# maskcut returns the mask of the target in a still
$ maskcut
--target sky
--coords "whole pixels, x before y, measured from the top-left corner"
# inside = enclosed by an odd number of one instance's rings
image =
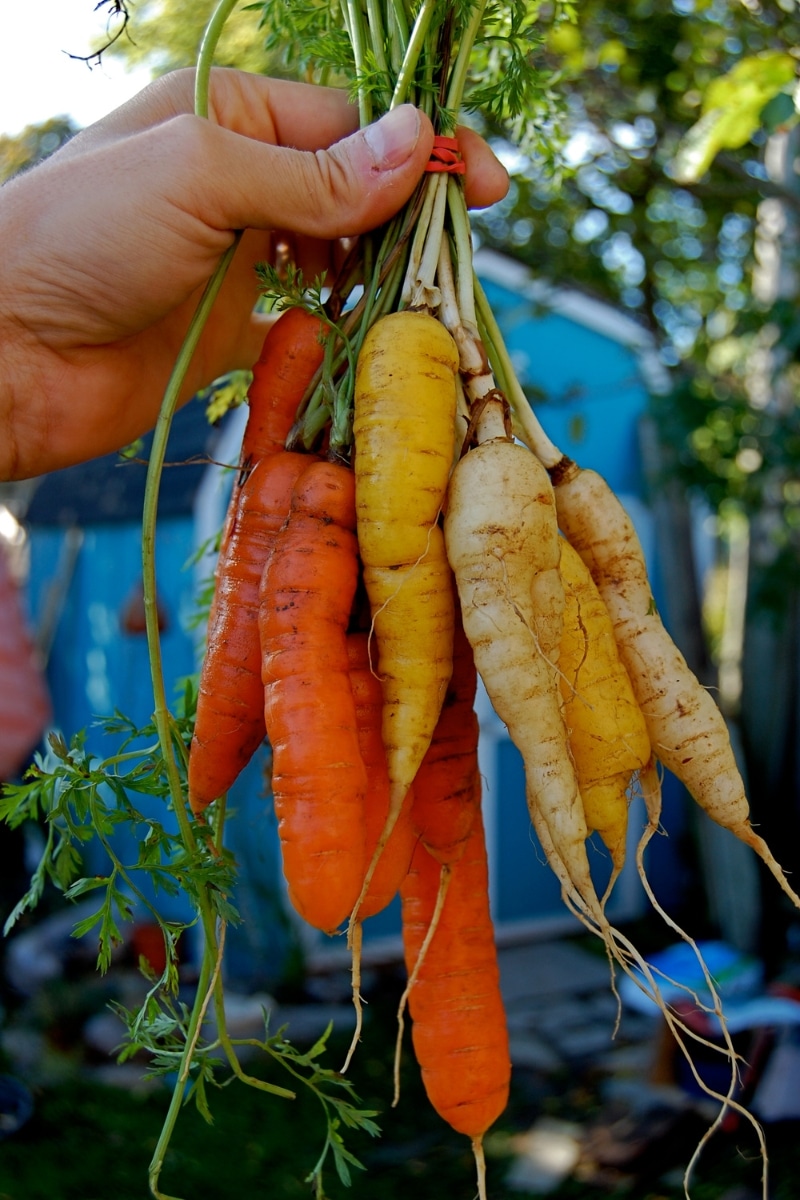
[[[85,55],[90,53],[93,38],[106,33],[109,5],[95,10],[96,0],[0,0],[0,134],[17,135],[26,125],[42,122],[53,116],[68,115],[80,126],[89,124],[128,99],[148,81],[149,75],[142,71],[127,73],[119,61],[107,55],[99,67],[71,59],[68,54]]]

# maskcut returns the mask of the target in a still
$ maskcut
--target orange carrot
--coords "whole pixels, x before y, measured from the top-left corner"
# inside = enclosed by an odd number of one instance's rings
[[[260,356],[253,368],[253,380],[248,393],[250,409],[241,450],[241,464],[253,463],[283,448],[296,416],[297,409],[305,390],[324,358],[325,322],[301,308],[293,307],[281,313],[266,335]]]
[[[283,312],[267,332],[248,393],[249,413],[240,453],[239,469],[228,506],[216,571],[215,593],[210,610],[206,653],[200,676],[195,729],[190,752],[188,789],[191,808],[197,814],[229,789],[265,737],[257,620],[258,587],[274,536],[287,514],[292,485],[308,460],[301,455],[284,456],[283,447],[304,391],[324,356],[324,322],[299,307]],[[280,453],[280,465],[263,465]]]
[[[280,532],[262,581],[259,626],[261,638],[265,725],[272,750],[272,786],[289,896],[295,908],[306,921],[325,932],[333,932],[351,911],[360,891],[364,867],[363,805],[368,781],[360,750],[347,649],[347,630],[358,578],[353,474],[344,464],[318,460],[309,465],[295,484],[289,516]]]
[[[399,1101],[400,1077],[400,1056],[404,1027],[405,1009],[441,917],[452,878],[452,867],[465,851],[481,806],[481,782],[478,764],[478,721],[474,710],[477,676],[472,650],[464,632],[457,604],[452,674],[438,722],[429,748],[415,778],[410,821],[425,849],[440,865],[439,883],[424,942],[417,951],[414,966],[398,1005],[394,1076],[394,1105]]]
[[[453,672],[431,744],[416,775],[410,820],[429,853],[442,864],[455,862],[463,851],[472,828],[481,794],[478,770],[478,720],[474,710],[477,676],[472,649],[464,633],[457,605],[453,657]]]
[[[310,462],[307,455],[282,450],[253,466],[239,489],[226,530],[216,569],[216,586],[209,619],[206,653],[200,675],[195,726],[189,755],[188,788],[191,809],[197,814],[230,788],[265,736],[261,659],[258,631],[259,587],[264,566],[288,512],[294,482]]]
[[[355,702],[359,743],[368,779],[368,787],[364,815],[364,826],[367,856],[364,866],[365,870],[384,827],[388,813],[390,789],[386,753],[382,738],[383,698],[381,683],[371,667],[368,633],[357,632],[348,634],[347,644],[350,666],[350,680]],[[392,901],[408,871],[416,840],[416,834],[411,823],[411,795],[410,793],[373,874],[359,912],[359,919],[363,920],[381,911]]]
[[[478,812],[465,852],[452,868],[450,882],[437,927],[408,998],[413,1022],[412,1037],[426,1092],[434,1108],[453,1128],[471,1138],[479,1168],[479,1189],[482,1195],[482,1137],[507,1104],[510,1076],[510,1056],[506,1021],[499,981],[499,971],[488,899],[488,870],[482,818]],[[404,945],[407,968],[411,974],[430,924],[440,884],[440,866],[420,842],[402,888]]]
[[[356,707],[359,743],[368,778],[368,787],[363,818],[366,854],[359,883],[359,888],[385,827],[390,807],[390,786],[387,757],[382,735],[383,713],[383,689],[370,661],[369,633],[352,631],[347,638],[351,685]],[[342,1071],[346,1072],[361,1035],[362,1023],[361,976],[362,920],[381,911],[392,901],[408,871],[417,836],[411,822],[413,783],[404,800],[389,838],[370,878],[358,915],[350,930],[352,957],[352,990],[356,1019],[355,1029]]]

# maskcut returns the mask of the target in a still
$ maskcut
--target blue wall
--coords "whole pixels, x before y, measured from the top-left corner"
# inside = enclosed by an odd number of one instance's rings
[[[641,495],[642,483],[636,425],[649,400],[637,358],[631,348],[555,312],[549,311],[488,280],[482,284],[501,328],[522,385],[531,397],[535,410],[549,437],[563,452],[583,465],[600,471],[616,492]]]
[[[100,758],[110,757],[120,739],[105,734],[97,722],[119,710],[140,728],[152,720],[153,698],[145,635],[125,632],[121,625],[122,614],[141,582],[141,540],[138,526],[123,524],[106,524],[83,530],[83,539],[68,578],[64,575],[66,535],[64,529],[35,526],[30,533],[31,557],[29,600],[34,622],[39,623],[59,586],[64,588],[47,669],[53,705],[54,725],[68,741],[79,731],[86,730],[86,747]],[[195,596],[192,572],[184,569],[190,550],[191,527],[188,521],[164,520],[158,534],[159,596],[168,623],[163,635],[163,651],[169,701],[176,682],[194,669],[194,647],[185,625]],[[132,800],[143,813],[173,828],[175,824],[158,798],[137,795]],[[87,869],[106,872],[106,857],[96,843],[88,843]],[[136,861],[136,845],[133,837],[119,836],[115,848],[127,860]],[[188,912],[183,904],[163,897],[164,914],[182,916]]]
[[[152,716],[153,702],[145,635],[125,633],[121,627],[122,612],[141,582],[141,537],[139,525],[105,524],[85,529],[57,625],[48,666],[48,675],[56,714],[68,718],[74,729],[89,727],[98,715],[107,715],[124,700],[124,712],[138,724],[145,724]],[[194,670],[194,644],[186,626],[195,605],[195,579],[186,565],[193,548],[191,521],[166,519],[159,523],[157,550],[159,596],[167,621],[162,643],[167,679],[176,680]],[[41,620],[53,587],[57,587],[65,543],[64,529],[38,526],[31,531],[30,607],[35,622]],[[89,728],[89,745],[101,754],[102,732]]]
[[[53,703],[54,724],[68,740],[80,730],[87,730],[86,747],[100,758],[110,757],[119,741],[98,727],[97,720],[119,710],[141,727],[152,719],[153,697],[145,634],[125,632],[121,617],[141,581],[141,531],[137,523],[101,524],[86,530],[64,595],[47,670]],[[229,974],[253,987],[272,984],[280,976],[290,940],[283,911],[276,827],[264,781],[265,756],[260,753],[232,790],[229,801],[228,845],[242,868],[235,902],[245,920],[227,934]],[[197,605],[196,577],[189,563],[195,548],[192,520],[184,517],[159,520],[157,540],[158,597],[166,620],[161,642],[168,703],[172,706],[180,681],[197,670],[195,636],[190,627]],[[28,602],[35,625],[42,618],[63,568],[66,535],[64,529],[36,526],[30,531],[31,561]],[[184,897],[154,896],[146,875],[134,875],[135,881],[166,918],[190,920],[193,912]],[[136,793],[131,800],[142,813],[174,831],[177,823],[160,799]],[[127,830],[115,837],[115,850],[125,863],[136,863],[138,842]],[[85,862],[87,872],[107,873],[108,861],[98,843],[88,843]],[[147,912],[139,908],[136,919],[147,920]]]

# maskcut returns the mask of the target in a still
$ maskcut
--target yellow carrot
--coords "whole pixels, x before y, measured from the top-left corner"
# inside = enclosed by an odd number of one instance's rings
[[[635,698],[626,669],[620,659],[610,618],[586,565],[568,542],[562,539],[560,571],[565,593],[565,618],[559,658],[560,685],[568,734],[589,831],[597,831],[611,854],[615,876],[624,865],[628,810],[628,792],[634,772],[644,768],[651,754],[646,725]]]
[[[436,319],[424,313],[405,311],[381,318],[368,332],[359,356],[354,399],[354,428],[357,529],[365,585],[371,608],[374,651],[372,662],[382,684],[384,700],[383,734],[390,782],[390,805],[386,824],[367,873],[363,894],[431,739],[451,674],[454,612],[451,576],[438,523],[451,467],[455,428],[457,353],[452,338]]]

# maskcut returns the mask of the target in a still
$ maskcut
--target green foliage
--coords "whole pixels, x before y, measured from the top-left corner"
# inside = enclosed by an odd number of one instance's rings
[[[800,472],[800,449],[793,434],[798,397],[796,329],[785,313],[796,308],[794,293],[777,305],[764,266],[775,247],[762,254],[763,220],[796,222],[800,201],[794,173],[778,176],[765,160],[767,135],[795,128],[795,61],[800,39],[800,17],[794,6],[742,5],[732,0],[690,5],[633,0],[612,7],[590,0],[577,11],[577,24],[562,23],[548,33],[543,52],[558,71],[566,111],[564,147],[548,173],[540,156],[522,154],[497,125],[497,148],[512,170],[509,198],[472,221],[483,242],[527,262],[537,275],[584,289],[627,310],[650,331],[663,364],[680,375],[673,421],[665,401],[657,406],[665,436],[680,447],[681,473],[715,505],[736,504],[752,515],[767,511],[775,563],[789,581],[797,573],[788,560],[796,549],[793,491]],[[796,243],[791,237],[780,240],[782,289],[798,270]],[[681,173],[680,162],[698,129],[705,132],[691,171]]]
[[[262,1048],[298,1079],[300,1069],[309,1073],[302,1080],[317,1099],[325,1114],[327,1132],[321,1153],[306,1179],[312,1186],[317,1200],[326,1200],[323,1185],[323,1169],[328,1156],[332,1157],[338,1178],[348,1188],[352,1180],[350,1168],[363,1169],[363,1164],[345,1145],[342,1130],[360,1130],[376,1138],[381,1131],[373,1119],[378,1115],[377,1110],[356,1108],[354,1101],[358,1099],[352,1081],[340,1073],[321,1066],[319,1060],[327,1045],[333,1028],[329,1025],[325,1032],[306,1054],[300,1053],[285,1040],[281,1031],[273,1038],[262,1044]]]
[[[138,730],[124,715],[117,713],[99,724],[117,748],[112,756],[102,760],[87,750],[85,730],[75,735],[68,744],[58,733],[49,735],[47,756],[37,755],[20,784],[6,786],[0,796],[0,817],[13,828],[28,820],[44,822],[47,832],[45,847],[29,888],[7,919],[6,933],[24,912],[37,906],[48,880],[71,901],[99,891],[98,908],[75,927],[76,938],[97,929],[99,970],[107,971],[113,951],[123,940],[118,922],[133,920],[135,903],[143,905],[161,924],[161,918],[136,881],[146,875],[155,890],[174,896],[181,888],[194,900],[209,887],[223,897],[232,884],[232,864],[221,856],[210,856],[203,841],[189,851],[176,831],[138,811],[132,798],[139,794],[164,800],[166,815],[170,808],[162,751],[152,724]],[[109,859],[108,875],[83,877],[81,848],[96,837]],[[188,683],[181,699],[182,713],[174,719],[174,737],[184,752],[190,738],[195,692]],[[122,863],[114,847],[115,835],[127,826],[139,850],[136,862]],[[181,930],[165,924],[167,949]]]
[[[227,373],[196,393],[194,399],[206,405],[206,417],[210,425],[217,424],[232,409],[246,402],[249,388],[252,381],[252,371],[239,369]]]
[[[576,6],[563,0],[553,5],[537,0],[514,0],[513,4],[488,5],[483,30],[472,57],[466,106],[469,110],[505,124],[514,140],[551,161],[561,108],[555,66],[547,62],[543,50],[549,31],[576,19]],[[386,109],[395,81],[370,47],[357,64],[342,7],[322,0],[258,0],[234,11],[227,24],[216,59],[219,64],[344,87],[357,94],[375,97],[378,112]],[[120,38],[104,52],[121,57],[132,66],[146,65],[157,75],[195,61],[202,35],[214,6],[213,0],[201,0],[188,14],[179,0],[140,0],[131,12],[127,38]],[[423,55],[414,82],[420,103],[436,108],[427,80],[430,65]],[[442,3],[442,12],[459,8]],[[460,17],[470,11],[466,4]],[[443,20],[441,12],[433,23]]]
[[[188,6],[179,0],[137,0],[136,4],[130,6],[130,17],[125,35],[104,50],[103,54],[120,58],[131,67],[147,67],[156,77],[172,70],[194,65],[207,24],[216,6],[216,0],[197,0]],[[250,8],[244,6],[234,11],[226,24],[215,60],[218,65],[274,74],[280,72],[278,63],[267,54],[262,41],[257,35],[257,20]]]
[[[770,607],[783,607],[800,582],[800,407],[795,401],[781,408],[755,408],[743,388],[732,378],[721,380],[685,376],[673,391],[652,401],[663,439],[678,451],[674,468],[687,487],[703,493],[715,510],[724,517],[734,511],[760,521],[759,577],[753,583],[754,598]]]
[[[489,7],[480,41],[472,55],[469,82],[464,101],[464,108],[479,115],[492,126],[502,130],[517,152],[535,157],[547,176],[555,175],[555,161],[563,139],[566,114],[563,91],[559,87],[559,72],[548,62],[544,52],[553,31],[571,16],[571,7],[555,5],[553,19],[548,26],[542,22],[539,2],[522,1],[513,5]]]
[[[4,135],[0,136],[0,184],[48,157],[73,137],[79,131],[72,121],[65,117],[54,117],[46,121],[25,127],[19,135],[14,136]]]
[[[325,313],[322,295],[325,285],[324,276],[319,276],[311,282],[307,282],[302,271],[291,263],[280,269],[269,263],[263,262],[256,265],[256,276],[258,281],[262,300],[269,311],[277,313],[289,307],[301,307],[324,318]]]
[[[737,149],[748,143],[763,123],[763,115],[766,107],[784,97],[784,103],[776,105],[770,120],[774,122],[779,111],[787,120],[795,106],[786,91],[795,79],[795,60],[787,52],[771,51],[741,59],[730,71],[710,83],[703,97],[701,118],[683,137],[671,166],[671,172],[676,181],[683,183],[694,182],[705,174],[714,158],[722,149]]]
[[[298,77],[329,83],[337,82],[343,86],[352,85],[355,74],[355,64],[352,45],[343,24],[341,7],[319,0],[306,0],[296,3],[285,0],[276,0],[275,4],[259,2],[249,5],[249,9],[259,13],[259,28],[263,33],[265,47],[274,60],[281,64],[282,69]]]
[[[46,755],[38,755],[20,784],[6,786],[0,795],[0,818],[14,828],[27,821],[43,822],[47,832],[44,848],[28,889],[7,920],[6,931],[39,902],[49,882],[69,901],[96,898],[96,907],[75,921],[73,937],[97,937],[97,968],[107,972],[115,950],[125,940],[121,926],[145,912],[162,929],[166,965],[157,977],[145,963],[141,964],[150,985],[143,1003],[133,1012],[114,1006],[127,1028],[119,1061],[146,1054],[149,1075],[178,1077],[177,1096],[183,1104],[184,1083],[188,1084],[186,1094],[206,1121],[213,1119],[209,1091],[235,1078],[279,1097],[292,1098],[294,1090],[244,1074],[238,1061],[237,1048],[257,1049],[294,1084],[308,1090],[322,1108],[326,1131],[321,1151],[309,1177],[320,1200],[324,1197],[323,1178],[329,1159],[342,1182],[349,1183],[351,1168],[362,1166],[343,1140],[346,1130],[378,1134],[374,1110],[360,1107],[352,1082],[322,1063],[330,1029],[308,1050],[299,1050],[286,1039],[284,1028],[260,1041],[230,1039],[225,1028],[224,1000],[219,970],[227,925],[239,919],[230,899],[235,883],[235,864],[210,825],[192,821],[190,842],[170,818],[172,805],[161,744],[151,723],[139,729],[120,712],[98,724],[116,751],[103,760],[88,750],[84,731],[68,741],[56,733],[50,736]],[[179,996],[178,944],[181,936],[200,921],[205,932],[206,954],[194,1006],[187,1005]],[[196,682],[186,679],[171,721],[172,749],[183,782],[196,702]],[[195,916],[183,922],[164,918],[148,894],[174,896],[181,892],[190,900]],[[109,863],[106,874],[84,874],[81,849],[93,838],[101,844]],[[137,847],[134,861],[122,861],[116,849],[117,834],[128,828]],[[136,796],[154,797],[164,803],[163,822],[137,809]],[[208,1038],[200,1029],[208,1005],[214,1005],[216,1032]],[[227,1080],[219,1080],[227,1064]]]

